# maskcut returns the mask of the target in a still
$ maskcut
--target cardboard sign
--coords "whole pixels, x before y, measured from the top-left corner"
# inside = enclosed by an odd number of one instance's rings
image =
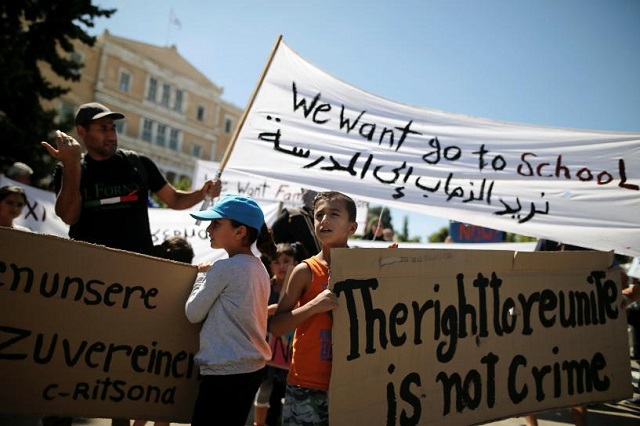
[[[608,269],[613,254],[598,252],[553,252],[518,253],[502,251],[379,249],[337,249],[332,251],[331,283],[341,305],[333,313],[333,364],[329,395],[331,425],[376,424],[450,425],[475,424],[553,408],[627,398],[632,395],[625,315],[620,308],[619,273]]]
[[[184,306],[196,276],[196,267],[56,237],[0,228],[0,378],[0,412],[5,413],[143,419],[189,422],[197,390],[197,368],[193,359],[198,349],[199,325],[189,324],[184,313]]]

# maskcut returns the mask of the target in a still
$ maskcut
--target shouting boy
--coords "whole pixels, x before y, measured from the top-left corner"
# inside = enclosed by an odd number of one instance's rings
[[[313,208],[315,233],[321,244],[321,252],[295,266],[270,326],[271,333],[277,336],[295,330],[292,359],[288,376],[282,418],[282,425],[300,425],[305,424],[328,425],[328,414],[327,393],[329,386],[332,359],[331,344],[332,317],[330,311],[338,307],[337,296],[328,289],[329,271],[331,260],[331,249],[347,247],[348,238],[357,230],[356,213],[356,204],[351,198],[341,193],[332,191],[319,193],[314,200]]]

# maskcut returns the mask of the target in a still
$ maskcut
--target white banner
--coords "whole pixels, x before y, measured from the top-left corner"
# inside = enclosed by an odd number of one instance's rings
[[[188,213],[193,210],[175,210],[164,208],[150,208],[149,212],[150,226],[154,245],[161,244],[167,237],[179,236],[187,239],[193,248],[195,256],[193,260],[193,264],[211,263],[217,260],[228,257],[226,252],[222,249],[212,249],[206,229],[209,223],[208,221],[203,221],[200,225],[196,225],[196,221],[190,217]],[[274,222],[280,210],[280,203],[275,201],[269,202],[262,200],[258,202],[265,216],[265,221],[269,226]],[[253,245],[254,254],[261,255]]]
[[[263,178],[227,170],[221,177],[222,184],[221,195],[230,194],[237,194],[249,196],[259,201],[281,201],[285,207],[300,207],[303,203],[301,196],[303,187],[293,182],[289,182]],[[220,164],[216,162],[201,160],[196,160],[192,188],[200,188],[206,180],[215,177],[219,168]],[[356,199],[358,228],[355,235],[362,235],[367,231],[368,202]]]
[[[68,237],[68,227],[55,212],[55,201],[56,195],[52,192],[39,189],[10,179],[3,175],[0,175],[0,187],[8,185],[15,185],[21,187],[24,191],[27,198],[27,203],[23,209],[21,216],[15,219],[15,223],[26,227],[34,232],[54,235],[62,237]]]
[[[501,122],[404,105],[375,96],[344,83],[304,60],[283,42],[279,42],[249,108],[224,173],[233,171],[291,183],[319,190],[338,190],[359,199],[513,233],[557,240],[570,244],[636,256],[640,255],[640,134],[562,129]]]
[[[209,263],[228,256],[224,250],[213,250],[210,246],[210,242],[206,230],[209,222],[203,222],[198,226],[188,213],[196,209],[176,210],[161,208],[149,208],[150,227],[154,245],[161,244],[167,237],[176,236],[182,236],[190,242],[194,250],[194,264]],[[34,232],[68,238],[68,226],[55,213],[55,196],[53,192],[43,190],[17,182],[0,175],[0,186],[11,185],[16,185],[23,188],[27,197],[27,204],[24,208],[21,216],[14,222],[28,228]],[[280,202],[260,200],[258,202],[265,216],[266,223],[270,225],[274,222],[280,210]],[[259,252],[254,251],[259,256]]]

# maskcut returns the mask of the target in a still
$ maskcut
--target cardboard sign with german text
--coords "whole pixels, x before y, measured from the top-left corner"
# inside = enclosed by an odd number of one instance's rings
[[[184,306],[196,276],[196,267],[51,236],[0,228],[0,370],[0,412],[7,413],[95,417],[137,418],[185,422],[190,420],[197,390],[197,368],[193,359],[198,349],[199,326],[190,324],[184,315]]]

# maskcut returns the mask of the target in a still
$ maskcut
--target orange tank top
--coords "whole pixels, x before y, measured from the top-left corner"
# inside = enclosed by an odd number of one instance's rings
[[[293,352],[287,381],[290,384],[307,388],[328,391],[331,370],[332,354],[332,342],[331,338],[332,318],[328,311],[315,315],[298,326],[295,332],[293,343]],[[299,303],[300,307],[312,300],[328,286],[329,274],[329,268],[315,256],[303,261],[310,267],[312,274],[312,281],[310,286],[300,299]]]

